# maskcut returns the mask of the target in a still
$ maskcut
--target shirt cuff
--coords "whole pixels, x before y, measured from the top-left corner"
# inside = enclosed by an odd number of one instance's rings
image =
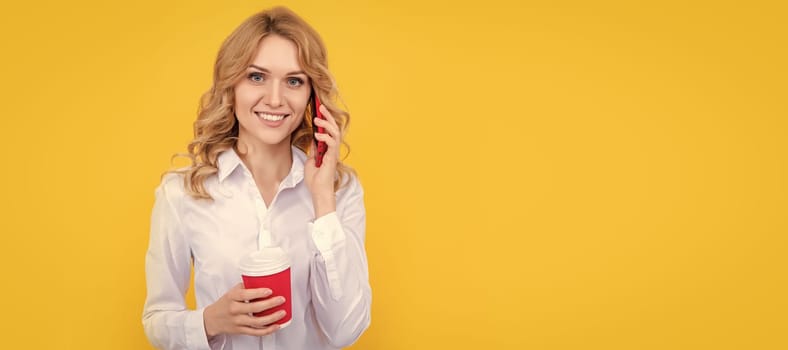
[[[336,243],[344,243],[345,237],[338,217],[335,211],[322,216],[310,224],[312,233],[312,237],[318,250],[322,253],[331,251]]]
[[[345,234],[336,212],[332,212],[315,220],[310,226],[311,233],[314,243],[323,259],[325,264],[328,283],[331,293],[333,300],[340,300],[343,294],[336,262],[335,251],[340,251],[344,248],[345,240]]]
[[[200,309],[189,313],[186,318],[185,325],[186,339],[187,347],[190,349],[210,350],[211,348],[208,342],[207,335],[205,331],[204,320],[203,313],[204,309]]]

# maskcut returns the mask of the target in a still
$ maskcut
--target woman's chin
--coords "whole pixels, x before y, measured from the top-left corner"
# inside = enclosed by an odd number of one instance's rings
[[[246,135],[239,135],[239,141],[246,143],[251,143],[257,145],[268,147],[287,146],[289,147],[290,143],[290,135],[288,134],[263,132],[253,136],[249,137],[242,137]]]

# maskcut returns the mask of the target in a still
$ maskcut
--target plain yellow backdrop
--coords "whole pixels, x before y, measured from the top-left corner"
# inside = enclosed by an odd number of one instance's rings
[[[358,170],[366,190],[368,217],[367,246],[373,292],[372,326],[352,349],[788,349],[788,225],[786,69],[786,10],[783,2],[745,1],[466,2],[405,0],[383,3],[360,1],[292,1],[285,3],[314,25],[328,44],[330,65],[352,117],[348,163]],[[0,320],[3,348],[56,349],[149,349],[140,321],[145,292],[143,269],[153,191],[172,154],[186,149],[200,94],[209,87],[213,60],[222,40],[246,17],[275,3],[256,1],[7,1],[0,12],[2,103],[0,147],[2,206]]]

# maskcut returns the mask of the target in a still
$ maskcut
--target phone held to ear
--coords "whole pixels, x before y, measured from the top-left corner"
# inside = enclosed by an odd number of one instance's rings
[[[325,129],[323,127],[319,127],[314,123],[314,119],[318,118],[326,120],[325,116],[320,112],[320,108],[321,104],[317,94],[313,91],[312,115],[313,135],[313,139],[315,133],[325,133]],[[323,157],[327,150],[327,144],[323,141],[319,141],[315,140],[317,143],[317,151],[315,157],[315,163],[316,167],[320,167],[322,163]]]

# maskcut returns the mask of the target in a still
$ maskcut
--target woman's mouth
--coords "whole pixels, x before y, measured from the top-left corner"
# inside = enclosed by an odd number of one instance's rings
[[[281,121],[283,119],[289,116],[289,114],[274,114],[263,112],[255,112],[256,115],[260,118],[266,121],[275,122]]]

